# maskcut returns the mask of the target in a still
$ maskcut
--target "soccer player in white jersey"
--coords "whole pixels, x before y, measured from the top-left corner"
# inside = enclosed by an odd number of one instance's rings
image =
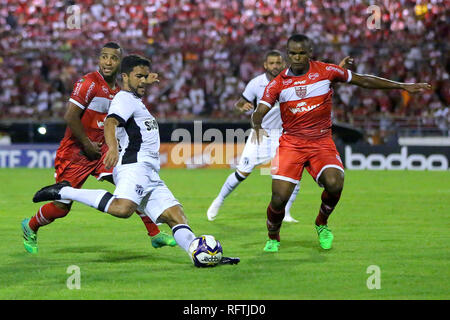
[[[235,171],[228,176],[219,193],[210,206],[207,212],[207,218],[211,221],[215,220],[226,197],[242,182],[248,177],[255,167],[269,161],[275,156],[279,138],[282,132],[282,123],[278,106],[274,106],[268,114],[263,118],[263,126],[269,136],[265,136],[261,144],[252,143],[250,137],[248,138]],[[235,104],[236,108],[242,112],[253,110],[261,98],[268,83],[277,76],[280,71],[284,69],[285,65],[281,52],[276,50],[271,50],[265,54],[264,61],[264,66],[265,72],[250,80],[240,98]],[[298,183],[286,207],[286,212],[284,221],[293,222],[298,222],[290,214],[290,209],[295,198],[299,190],[300,185]]]
[[[243,181],[248,177],[255,167],[269,161],[275,156],[279,143],[279,139],[282,133],[282,122],[280,114],[279,103],[276,103],[268,113],[264,116],[262,126],[268,134],[262,138],[261,144],[253,143],[250,136],[246,143],[235,172],[229,175],[222,187],[218,195],[211,204],[207,212],[207,218],[211,221],[215,220],[226,197]],[[265,72],[250,80],[240,98],[235,104],[236,108],[242,112],[249,111],[255,109],[259,101],[262,97],[267,84],[279,74],[285,67],[285,62],[280,51],[276,50],[271,50],[266,53],[264,59],[264,66]],[[285,207],[285,215],[283,221],[288,222],[299,222],[291,216],[290,210],[300,188],[300,182],[298,182]],[[347,64],[351,65],[353,60],[351,57],[347,57],[339,63],[343,65]]]
[[[156,120],[150,113],[141,100],[145,92],[146,85],[159,81],[156,74],[150,72],[151,65],[149,60],[137,55],[129,55],[123,59],[121,66],[121,72],[123,80],[123,90],[116,94],[112,101],[105,123],[104,134],[108,150],[104,160],[106,168],[114,167],[113,175],[116,186],[114,195],[104,190],[90,190],[73,188],[65,181],[43,188],[35,194],[33,201],[36,202],[59,199],[77,201],[120,218],[128,218],[138,208],[146,214],[154,221],[168,224],[171,228],[177,244],[187,252],[191,243],[195,236],[188,224],[187,219],[180,204],[159,176],[160,164],[159,152],[160,144],[159,129]]]

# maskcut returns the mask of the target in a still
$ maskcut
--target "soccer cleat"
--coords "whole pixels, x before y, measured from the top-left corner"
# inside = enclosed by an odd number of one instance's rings
[[[222,257],[221,261],[218,263],[222,265],[227,264],[232,264],[230,265],[238,264],[240,262],[240,258],[236,257]]]
[[[283,218],[283,222],[289,222],[298,223],[298,220],[294,219],[290,214],[285,214],[285,217]]]
[[[265,248],[264,246],[264,251],[267,252],[278,252],[279,250],[280,242],[274,239],[269,239],[266,243]]]
[[[222,204],[223,203],[216,199],[212,202],[207,212],[207,217],[209,221],[211,221],[215,220],[215,219],[218,214],[220,208]]]
[[[33,202],[38,202],[56,200],[60,200],[61,198],[60,193],[59,195],[60,190],[64,187],[69,187],[71,186],[69,182],[67,181],[62,181],[62,182],[51,185],[43,188],[36,192],[36,193],[33,198]]]
[[[151,242],[153,247],[156,248],[160,248],[164,246],[169,246],[173,247],[177,245],[176,241],[175,241],[174,237],[173,237],[162,231],[161,230],[158,234],[152,237],[151,238]]]
[[[331,249],[332,245],[332,242],[334,237],[331,231],[328,227],[327,225],[323,225],[319,226],[315,225],[316,229],[319,239],[319,243],[321,247],[321,248],[326,250]]]
[[[30,220],[31,219],[27,218],[23,220],[21,224],[23,235],[24,240],[23,241],[26,252],[27,251],[30,253],[35,254],[38,252],[37,239],[37,235],[29,226],[29,222]]]

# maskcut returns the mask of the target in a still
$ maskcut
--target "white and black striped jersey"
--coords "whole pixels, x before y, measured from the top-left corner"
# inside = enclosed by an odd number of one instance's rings
[[[265,88],[270,82],[265,73],[263,73],[250,80],[241,96],[249,102],[254,104],[256,110],[257,106],[264,93]],[[270,129],[282,129],[282,123],[279,105],[278,101],[264,117],[262,121],[262,128],[267,130]]]
[[[112,99],[107,117],[113,117],[119,121],[119,125],[116,131],[116,135],[119,142],[119,150],[120,152],[118,164],[127,164],[139,162],[148,162],[154,164],[159,171],[159,158],[160,140],[158,124],[156,120],[150,113],[140,98],[130,92],[122,90]]]

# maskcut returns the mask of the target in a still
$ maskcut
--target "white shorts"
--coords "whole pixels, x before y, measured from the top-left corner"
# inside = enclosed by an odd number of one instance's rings
[[[139,210],[143,212],[152,219],[155,223],[161,214],[167,209],[173,206],[180,204],[159,176],[158,171],[151,165],[147,163],[141,162],[130,164],[120,165],[115,167],[113,173],[116,186],[114,193],[115,198],[122,198],[130,200],[137,204]]]
[[[251,138],[254,133],[253,129],[248,138],[236,169],[242,172],[247,173],[251,173],[254,168],[255,167],[271,160],[276,154],[277,149],[279,145],[279,139],[281,135],[283,129],[266,129],[266,131],[269,135],[269,137],[263,136],[262,142],[259,144],[251,142]]]

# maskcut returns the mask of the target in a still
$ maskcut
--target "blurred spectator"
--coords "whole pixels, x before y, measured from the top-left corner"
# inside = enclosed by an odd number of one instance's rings
[[[150,57],[161,80],[157,88],[150,88],[146,103],[159,118],[173,120],[207,117],[226,119],[248,119],[248,115],[238,115],[231,110],[249,79],[262,72],[261,62],[264,52],[270,49],[284,50],[287,38],[294,32],[308,34],[314,40],[316,59],[337,62],[347,55],[355,57],[356,72],[374,74],[399,81],[426,81],[432,83],[435,94],[411,95],[398,90],[369,92],[364,89],[338,84],[335,89],[336,110],[333,114],[334,119],[371,129],[375,123],[382,136],[391,122],[398,118],[432,116],[433,121],[423,120],[429,127],[446,117],[430,109],[439,103],[445,108],[450,105],[448,3],[444,0],[416,0],[380,1],[380,29],[369,29],[366,23],[369,16],[367,9],[374,1],[362,0],[326,0],[318,2],[309,0],[151,0],[147,1],[135,0],[0,0],[0,65],[3,71],[0,75],[0,119],[21,118],[27,113],[33,118],[62,118],[66,102],[76,80],[84,74],[96,69],[98,49],[107,41],[115,41],[121,44],[126,53],[140,53]],[[80,29],[68,23],[80,12]],[[67,10],[74,3],[79,10]]]

